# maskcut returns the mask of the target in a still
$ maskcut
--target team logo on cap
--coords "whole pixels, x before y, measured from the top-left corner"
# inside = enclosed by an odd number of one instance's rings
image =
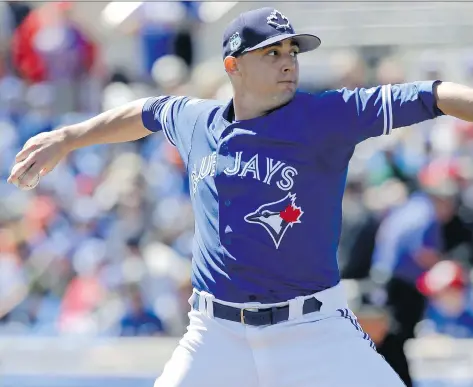
[[[289,21],[287,17],[283,15],[280,11],[276,10],[274,10],[267,18],[267,23],[277,29],[292,29],[292,28]]]
[[[231,51],[235,51],[239,49],[241,47],[242,41],[240,36],[238,32],[236,32],[230,37],[229,41],[230,49]]]
[[[262,226],[268,232],[276,247],[277,250],[283,238],[283,237],[288,229],[293,227],[296,223],[301,223],[300,218],[303,213],[302,208],[296,205],[296,194],[289,193],[286,197],[278,201],[264,204],[260,206],[257,210],[245,216],[245,221],[249,223],[258,224]]]

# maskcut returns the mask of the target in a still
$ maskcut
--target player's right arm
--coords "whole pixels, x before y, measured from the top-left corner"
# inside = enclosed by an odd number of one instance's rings
[[[154,132],[162,130],[171,144],[175,145],[179,136],[177,128],[177,116],[184,127],[191,118],[182,113],[190,98],[182,97],[161,96],[141,99],[104,112],[86,121],[49,132],[41,133],[28,140],[21,151],[17,155],[8,182],[18,184],[19,177],[28,170],[28,176],[34,176],[38,173],[44,175],[48,173],[69,153],[77,149],[93,145],[126,142],[140,139]]]
[[[142,119],[142,110],[148,98],[144,98],[107,111],[79,124],[70,126],[62,129],[64,136],[64,141],[65,145],[69,151],[97,144],[118,143],[132,141],[145,137],[153,132],[145,128]]]
[[[126,142],[142,138],[153,132],[145,128],[141,117],[143,107],[147,99],[140,99],[102,113],[88,120],[48,132],[41,133],[29,139],[24,145],[23,149],[16,155],[15,164],[8,179],[10,183],[17,184],[20,176],[27,171],[29,176],[34,176],[38,173],[44,175],[48,173],[70,152],[76,149],[98,144]]]

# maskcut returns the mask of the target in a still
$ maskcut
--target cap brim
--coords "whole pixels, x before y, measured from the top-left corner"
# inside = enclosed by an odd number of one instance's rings
[[[262,42],[257,45],[250,48],[245,49],[242,53],[244,53],[270,46],[278,42],[288,39],[292,39],[297,42],[299,48],[299,52],[302,53],[314,50],[318,48],[321,44],[321,39],[315,35],[309,34],[281,34],[268,39]]]

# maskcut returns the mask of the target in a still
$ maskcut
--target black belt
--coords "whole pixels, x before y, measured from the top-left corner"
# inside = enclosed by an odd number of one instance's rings
[[[238,308],[221,304],[217,302],[213,302],[213,312],[214,317],[231,321],[238,322],[246,325],[259,326],[276,324],[280,322],[287,321],[289,317],[289,305],[280,307],[264,308]],[[319,311],[321,310],[322,303],[314,297],[312,297],[305,300],[303,306],[303,315]],[[198,310],[199,296],[196,294],[193,304],[194,309]],[[212,302],[211,300],[206,300],[206,302]]]

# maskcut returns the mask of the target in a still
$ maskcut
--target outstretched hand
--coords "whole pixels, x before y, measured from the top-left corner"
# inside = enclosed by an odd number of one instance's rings
[[[32,180],[37,176],[44,176],[53,170],[59,162],[62,159],[68,154],[69,150],[67,146],[64,134],[60,129],[55,131],[41,133],[29,139],[25,144],[22,150],[16,155],[15,162],[7,182],[22,187],[22,181],[26,182]]]

